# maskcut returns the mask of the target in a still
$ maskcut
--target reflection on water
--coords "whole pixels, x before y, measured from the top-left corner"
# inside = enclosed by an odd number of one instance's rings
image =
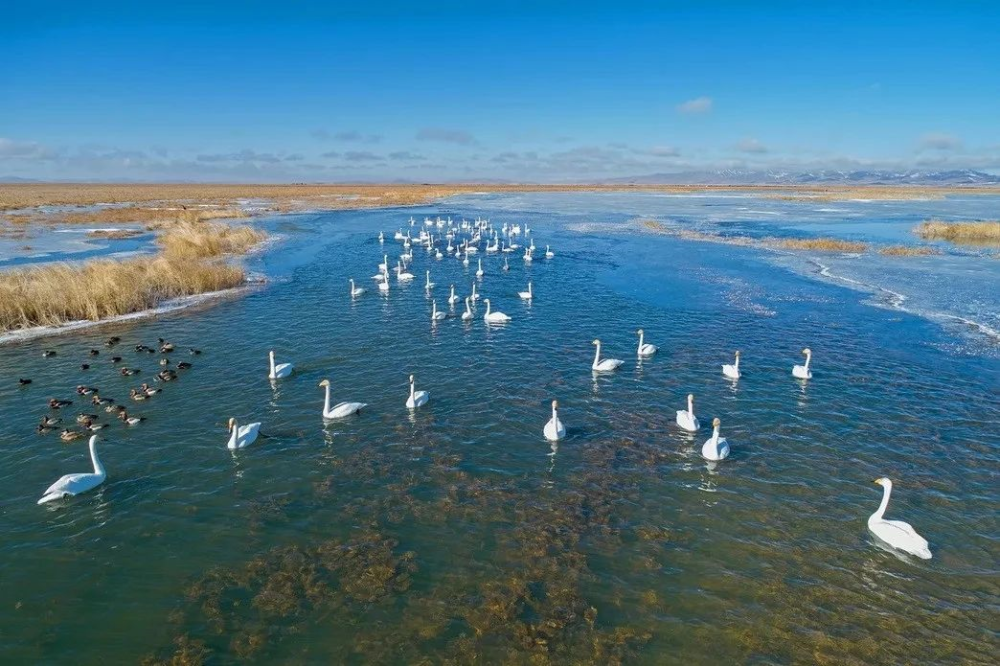
[[[589,197],[554,198],[551,211],[505,213],[506,198],[427,211],[528,224],[557,257],[501,271],[502,255],[483,255],[482,295],[514,319],[508,326],[486,326],[480,300],[472,323],[453,317],[432,325],[422,282],[349,298],[345,280],[373,274],[381,254],[376,232],[391,233],[424,210],[344,212],[296,217],[284,245],[254,261],[278,282],[218,307],[0,348],[0,377],[31,376],[27,390],[0,382],[0,474],[5,493],[0,654],[11,663],[177,658],[177,662],[390,663],[693,661],[784,663],[988,663],[996,647],[984,633],[998,597],[994,534],[999,368],[994,358],[948,352],[949,333],[908,314],[889,319],[847,290],[776,267],[753,249],[658,238],[574,233],[572,224],[625,217],[589,212]],[[79,358],[109,335],[122,335],[122,355],[159,337],[204,350],[184,377],[141,406],[147,420],[132,430],[114,425],[101,431],[108,482],[91,494],[43,508],[33,503],[52,479],[87,465],[86,446],[32,433],[48,397],[73,398],[73,386],[86,382],[119,399],[132,384],[103,359],[82,375]],[[888,515],[909,521],[932,543],[933,561],[913,564],[874,546],[864,523],[881,499],[869,480],[885,474],[902,488]],[[699,450],[708,433],[682,433],[673,417],[691,391],[702,419],[722,418],[733,454],[721,463],[705,463]],[[429,267],[441,305],[452,282],[463,296],[472,284],[462,263],[414,252],[415,275]],[[321,418],[323,378],[338,396],[369,403],[359,416],[329,423]],[[224,422],[262,420],[262,438],[236,455],[227,450]],[[564,404],[569,437],[555,446],[540,435],[552,398]],[[596,375],[590,370],[596,337],[627,363],[616,372]],[[296,364],[296,374],[273,385],[266,379],[266,351]],[[434,398],[414,414],[404,408],[410,372]],[[815,377],[800,383],[789,374],[806,343],[814,351]],[[720,374],[735,349],[742,349],[746,375],[737,384]],[[638,327],[661,349],[652,359],[633,361]],[[752,284],[754,308],[735,308],[732,289]],[[530,308],[519,300],[529,270],[538,295]],[[384,243],[393,261],[399,244]]]

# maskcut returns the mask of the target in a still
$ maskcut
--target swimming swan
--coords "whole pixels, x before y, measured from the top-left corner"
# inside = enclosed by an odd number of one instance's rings
[[[36,503],[40,505],[66,497],[73,496],[92,490],[104,482],[107,476],[106,471],[98,457],[96,450],[97,435],[92,435],[89,441],[89,446],[91,458],[94,469],[94,473],[84,473],[68,474],[61,477],[46,490],[43,495]]]
[[[721,461],[730,455],[730,447],[726,439],[719,437],[721,423],[719,418],[715,418],[712,423],[713,427],[713,435],[703,444],[702,451],[702,455],[706,460],[713,461]]]
[[[812,374],[809,368],[811,357],[811,350],[807,348],[802,352],[806,357],[805,365],[794,365],[792,372],[793,376],[800,379],[812,379]]]
[[[429,391],[416,391],[414,375],[409,375],[410,391],[409,396],[406,402],[406,407],[409,409],[415,409],[427,403],[429,399]]]
[[[436,307],[436,299],[432,303],[432,317],[431,315],[432,322],[437,321],[444,320],[448,314],[442,311],[439,312]]]
[[[429,291],[430,290],[434,288],[435,284],[435,283],[431,282],[430,277],[430,272],[428,269],[426,272],[426,276],[425,289]]]
[[[923,559],[931,559],[932,555],[927,541],[916,532],[910,524],[900,521],[882,519],[888,505],[892,488],[892,483],[890,479],[882,477],[873,482],[883,486],[884,490],[883,496],[880,506],[869,518],[867,524],[870,531],[881,540],[896,549]]]
[[[738,379],[742,376],[739,369],[740,351],[735,351],[735,359],[733,364],[722,364],[722,372],[725,377],[732,379]]]
[[[486,312],[483,319],[488,323],[505,323],[510,321],[511,317],[501,312],[491,312],[490,299],[484,299],[484,303],[486,304]]]
[[[688,394],[688,410],[678,410],[676,413],[676,424],[687,431],[694,432],[700,429],[700,424],[694,413],[693,405],[694,401],[693,394]]]
[[[523,291],[519,292],[519,296],[521,299],[531,301],[533,298],[532,283],[529,281],[527,291]]]
[[[251,423],[244,426],[239,426],[235,418],[230,418],[228,424],[231,435],[227,443],[227,449],[234,450],[245,448],[254,442],[258,436],[261,424],[260,422]]]
[[[644,343],[644,329],[638,329],[637,334],[639,337],[639,341],[637,351],[637,355],[640,357],[646,357],[654,355],[658,351],[658,347],[652,344]]]
[[[349,280],[351,287],[350,294],[353,298],[361,295],[365,293],[366,289],[359,287],[355,287],[355,282],[353,278]]]
[[[325,396],[323,410],[323,417],[329,419],[337,419],[359,413],[363,408],[367,406],[366,403],[352,402],[342,402],[330,409],[330,382],[326,379],[320,382],[319,386],[325,388]]]
[[[475,274],[477,278],[482,278],[484,274],[484,272],[482,266],[482,261],[481,257],[478,261],[478,268]]]
[[[600,340],[596,339],[591,342],[596,346],[596,351],[594,360],[592,364],[592,369],[596,372],[607,372],[617,370],[623,363],[623,361],[618,359],[607,359],[601,360],[600,357],[601,344]]]
[[[463,313],[461,317],[463,321],[467,321],[472,319],[473,315],[470,305],[470,298],[466,296],[465,301],[466,309]]]
[[[554,257],[554,252],[551,251],[549,245],[546,245],[546,249],[545,256],[546,258],[550,259]]]
[[[273,350],[269,352],[270,369],[269,376],[270,379],[279,379],[288,377],[294,371],[294,365],[290,363],[275,364],[275,356]]]
[[[448,299],[448,304],[453,304],[459,301],[460,299],[455,293],[454,283],[451,287],[450,295]]]
[[[557,401],[553,400],[552,405],[552,417],[545,425],[543,429],[543,433],[546,439],[550,441],[557,441],[565,437],[566,431],[564,426],[558,417],[558,405]]]

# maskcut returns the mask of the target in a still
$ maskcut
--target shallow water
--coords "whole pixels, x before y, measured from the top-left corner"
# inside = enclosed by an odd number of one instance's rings
[[[996,652],[998,444],[1000,365],[986,337],[897,310],[818,274],[808,256],[785,257],[757,249],[614,231],[638,215],[725,221],[750,226],[746,199],[576,196],[468,197],[425,209],[354,211],[274,218],[267,225],[285,240],[250,266],[273,279],[268,287],[219,305],[0,348],[3,518],[0,654],[5,662],[133,662],[146,657],[290,663],[443,661],[670,662],[988,663]],[[374,236],[425,214],[524,222],[557,256],[528,266],[514,253],[505,275],[500,256],[485,255],[481,292],[514,320],[501,328],[455,318],[431,326],[422,272],[431,269],[439,308],[446,306],[448,284],[467,294],[476,269],[414,249],[416,282],[379,296],[371,279],[382,252]],[[130,347],[163,336],[196,366],[150,401],[128,405],[149,420],[131,430],[116,423],[102,431],[100,453],[110,479],[92,494],[43,507],[34,502],[58,475],[87,469],[86,445],[32,433],[48,397],[74,398],[64,419],[81,412],[75,384],[95,385],[119,400],[159,367]],[[888,515],[911,522],[930,542],[934,560],[914,561],[878,548],[864,527],[882,492],[871,480],[885,474],[897,483]],[[734,452],[713,466],[698,455],[707,430],[688,436],[673,423],[689,391],[704,425],[717,415]],[[225,449],[225,420],[261,420],[267,437],[235,455]],[[333,399],[368,402],[360,417],[326,424],[320,417],[322,378],[333,384]],[[551,399],[559,399],[569,434],[554,454],[541,436]],[[614,375],[594,377],[589,368],[596,336],[625,365]],[[102,340],[120,334],[125,362],[143,368],[141,377],[116,376]],[[266,379],[266,350],[297,365],[294,377],[273,385]],[[814,379],[804,384],[788,374],[806,344],[814,350]],[[409,372],[432,397],[415,415],[404,408]],[[640,364],[634,354],[638,326],[661,351]],[[734,386],[719,371],[740,348],[745,376]],[[984,310],[989,311],[990,260],[977,257]],[[354,302],[346,297],[349,276],[370,290]],[[91,346],[102,350],[89,372],[77,369]],[[537,297],[530,306],[516,298],[530,278]],[[908,202],[914,218],[939,202]]]

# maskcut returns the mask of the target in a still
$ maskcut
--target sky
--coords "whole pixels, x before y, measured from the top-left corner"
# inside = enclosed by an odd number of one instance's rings
[[[667,2],[375,2],[50,2],[8,3],[0,17],[0,176],[38,179],[303,182],[496,180],[558,182],[722,169],[818,170],[971,168],[1000,174],[1000,2]]]

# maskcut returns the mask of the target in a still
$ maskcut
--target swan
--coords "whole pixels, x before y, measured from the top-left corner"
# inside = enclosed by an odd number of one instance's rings
[[[384,239],[384,234],[381,230],[379,233],[378,240],[380,244],[384,244],[385,238]]]
[[[693,404],[694,406],[694,398],[693,394],[688,394],[688,406],[687,410],[678,410],[676,413],[676,423],[683,429],[692,432],[699,430],[700,424],[694,413]]]
[[[478,261],[478,268],[476,272],[476,277],[478,278],[482,278],[484,274],[484,271],[482,267],[482,260],[481,257]]]
[[[490,299],[486,298],[484,302],[487,308],[484,316],[484,320],[489,323],[505,323],[510,321],[511,317],[501,312],[491,312]]]
[[[558,417],[558,402],[553,399],[552,406],[552,417],[545,425],[543,429],[543,433],[546,439],[550,441],[557,441],[565,437],[566,431],[564,425]]]
[[[927,541],[916,532],[910,524],[900,521],[882,519],[888,505],[892,488],[892,483],[890,479],[882,477],[873,482],[883,486],[884,490],[883,496],[880,506],[869,518],[867,524],[870,531],[881,540],[896,549],[923,559],[931,559],[932,555]]]
[[[466,248],[466,252],[462,261],[463,266],[468,267],[470,263],[468,256],[469,252],[469,248],[467,246]]]
[[[290,363],[275,364],[274,356],[274,352],[273,350],[269,352],[270,369],[269,376],[270,379],[279,379],[288,377],[294,371],[294,365]]]
[[[448,303],[453,304],[459,301],[460,299],[455,293],[455,288],[453,283],[451,286],[450,295],[448,298]]]
[[[637,334],[639,337],[639,341],[637,351],[637,355],[640,357],[646,357],[654,355],[658,351],[658,347],[655,345],[644,343],[644,329],[638,329]]]
[[[379,282],[378,287],[379,291],[383,293],[388,293],[390,284],[388,277],[388,275],[384,275],[382,280]]]
[[[502,270],[506,272],[510,270],[510,268],[506,257],[504,257],[504,263],[503,268]]]
[[[107,477],[106,471],[97,454],[96,449],[97,435],[92,435],[89,441],[89,447],[91,459],[94,469],[94,473],[84,473],[68,474],[61,477],[46,490],[41,498],[36,502],[40,505],[66,497],[73,496],[92,490],[103,483]]]
[[[618,359],[607,359],[601,360],[600,357],[601,344],[600,340],[596,339],[591,343],[596,346],[596,351],[594,360],[592,364],[592,369],[596,372],[609,372],[618,369],[623,363],[623,361]]]
[[[523,258],[526,263],[532,263],[533,259],[532,255],[531,250],[526,248],[526,250]]]
[[[440,249],[436,249],[435,252],[435,260],[439,260],[443,259],[444,256]]]
[[[243,426],[239,426],[235,418],[230,418],[228,422],[228,427],[231,432],[231,435],[227,443],[227,448],[231,450],[241,449],[246,447],[253,443],[258,437],[261,423],[257,422],[248,424]]]
[[[703,444],[702,451],[702,455],[706,460],[713,461],[719,461],[725,459],[730,454],[730,447],[726,439],[719,436],[720,428],[720,418],[715,418],[712,423],[713,429],[713,435]]]
[[[735,359],[733,364],[722,364],[722,372],[725,377],[732,379],[738,379],[742,376],[739,369],[740,351],[735,351]]]
[[[397,281],[402,282],[406,282],[414,280],[414,275],[410,273],[404,269],[400,262],[398,265],[397,277]]]
[[[367,406],[366,403],[352,402],[341,402],[330,409],[330,384],[329,380],[324,380],[318,385],[325,388],[325,396],[323,410],[323,417],[329,419],[337,419],[360,413],[361,409]]]
[[[521,299],[531,301],[533,298],[532,283],[529,281],[527,291],[518,292]]]
[[[444,311],[439,312],[436,307],[436,300],[432,302],[432,315],[431,317],[432,321],[437,321],[444,320],[447,315]]]
[[[471,292],[471,300],[474,302],[480,299],[480,295],[478,294],[476,290],[476,286],[475,282],[472,283]]]
[[[809,368],[811,357],[811,350],[807,348],[801,352],[807,357],[804,365],[794,365],[792,372],[793,376],[800,379],[812,379],[812,374]]]
[[[427,269],[426,274],[425,289],[429,291],[430,290],[434,288],[435,284],[435,283],[431,282],[430,279],[430,273]]]
[[[407,409],[415,409],[427,403],[429,399],[429,391],[416,391],[414,375],[409,375],[410,392],[406,404]]]
[[[551,251],[549,245],[546,245],[546,249],[545,256],[546,258],[550,259],[554,257],[554,252]]]
[[[382,273],[388,273],[388,259],[387,255],[384,255],[383,262],[378,265],[378,270]]]
[[[363,288],[357,287],[356,288],[354,279],[353,278],[349,280],[351,287],[350,294],[353,298],[362,295],[367,291]]]
[[[465,300],[466,309],[463,313],[461,317],[463,321],[467,321],[472,319],[473,315],[470,305],[470,297],[466,297]]]

